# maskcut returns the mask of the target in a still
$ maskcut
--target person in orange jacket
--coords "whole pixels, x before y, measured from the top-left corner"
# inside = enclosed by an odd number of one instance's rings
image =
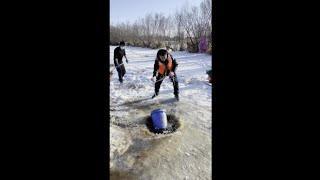
[[[179,102],[179,86],[177,76],[175,71],[176,71],[178,64],[177,62],[168,51],[164,49],[160,49],[157,53],[156,59],[154,65],[153,77],[150,79],[155,82],[155,90],[155,94],[151,97],[153,98],[157,96],[158,96],[161,83],[166,76],[169,76],[173,84],[175,97]],[[156,81],[155,81],[155,77],[156,77]]]

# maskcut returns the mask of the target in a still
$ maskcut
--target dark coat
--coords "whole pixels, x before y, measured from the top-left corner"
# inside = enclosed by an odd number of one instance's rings
[[[124,58],[122,57],[126,55],[125,50],[121,50],[120,46],[119,48],[118,46],[116,49],[115,47],[114,54],[114,63],[116,66],[123,63],[122,59]],[[116,59],[117,57],[118,61],[119,64],[117,64],[115,59]]]

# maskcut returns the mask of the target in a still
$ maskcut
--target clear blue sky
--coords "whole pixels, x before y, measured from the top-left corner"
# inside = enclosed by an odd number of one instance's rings
[[[128,21],[132,23],[140,17],[142,18],[148,13],[162,13],[166,16],[170,14],[174,14],[176,10],[181,8],[187,1],[190,6],[192,5],[195,6],[199,6],[201,1],[203,0],[110,0],[110,24],[115,24]]]

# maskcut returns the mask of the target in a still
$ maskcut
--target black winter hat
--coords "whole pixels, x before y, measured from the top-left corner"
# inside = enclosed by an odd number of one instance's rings
[[[125,42],[123,41],[121,41],[120,44],[120,46],[125,46]]]
[[[160,49],[158,52],[159,57],[160,56],[163,56],[167,54],[167,50],[163,49]]]

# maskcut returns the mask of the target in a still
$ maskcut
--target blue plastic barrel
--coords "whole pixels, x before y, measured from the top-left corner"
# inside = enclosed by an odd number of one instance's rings
[[[166,111],[163,109],[156,109],[151,112],[152,123],[153,125],[154,130],[155,129],[163,129],[167,128],[167,118]]]

